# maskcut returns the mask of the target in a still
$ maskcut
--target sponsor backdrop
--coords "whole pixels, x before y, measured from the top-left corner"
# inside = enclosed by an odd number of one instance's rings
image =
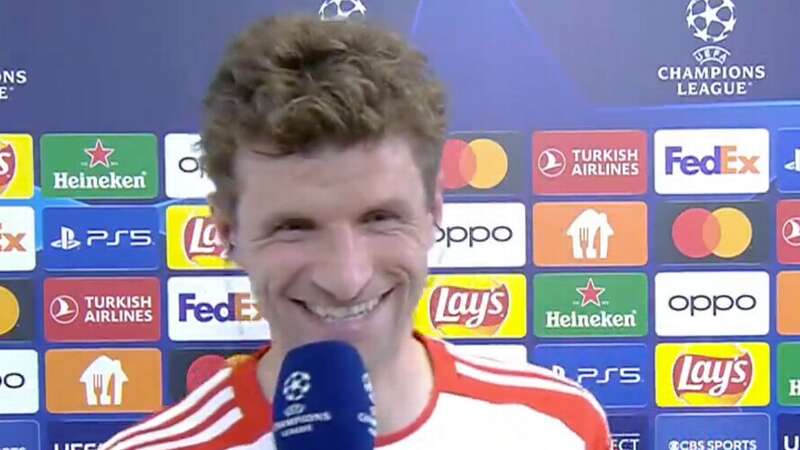
[[[45,9],[30,2],[4,2],[0,7],[0,267],[0,449],[91,449],[117,430],[186,395],[216,371],[269,341],[269,325],[260,314],[245,275],[226,260],[203,197],[214,188],[198,163],[196,144],[203,93],[227,40],[250,21],[270,14],[292,12],[332,19],[377,21],[407,36],[426,53],[450,92],[451,132],[444,148],[445,213],[429,258],[432,275],[415,316],[417,328],[476,352],[538,363],[577,380],[596,395],[609,412],[616,450],[800,449],[800,76],[800,7],[796,0],[671,0],[638,5],[612,0],[504,0],[473,2],[450,0],[239,0],[235,5],[209,0],[141,2],[86,0],[78,5],[55,1]]]

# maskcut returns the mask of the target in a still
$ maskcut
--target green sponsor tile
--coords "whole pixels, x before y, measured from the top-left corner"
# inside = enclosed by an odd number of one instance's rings
[[[148,199],[157,197],[159,182],[156,136],[151,134],[45,134],[40,138],[41,182],[43,195],[47,197],[65,197],[81,199]]]
[[[534,332],[536,336],[552,338],[583,337],[616,337],[645,336],[648,332],[648,282],[646,274],[636,273],[564,273],[562,274],[541,274],[534,276]]]
[[[779,404],[783,406],[800,406],[800,343],[780,343],[778,346],[778,394]]]

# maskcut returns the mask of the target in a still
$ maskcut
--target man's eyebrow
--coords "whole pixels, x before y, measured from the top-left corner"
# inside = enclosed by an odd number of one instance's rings
[[[306,221],[310,223],[314,221],[308,214],[297,211],[282,211],[269,214],[259,220],[258,225],[260,229],[269,228],[282,223],[293,221],[301,222]]]
[[[410,206],[407,200],[401,198],[395,197],[384,199],[368,205],[364,209],[366,212],[378,210],[387,210],[396,211],[404,214],[410,212]]]

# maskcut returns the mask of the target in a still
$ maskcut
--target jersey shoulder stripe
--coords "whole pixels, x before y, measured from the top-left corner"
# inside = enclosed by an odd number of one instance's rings
[[[99,450],[126,450],[146,448],[157,443],[171,440],[192,433],[199,425],[211,423],[235,409],[235,395],[232,383],[232,368],[224,368],[176,404],[162,411],[140,423],[117,434],[101,446]]]

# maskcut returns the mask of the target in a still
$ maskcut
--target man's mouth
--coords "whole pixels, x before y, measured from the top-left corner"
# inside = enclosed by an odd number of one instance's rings
[[[378,297],[352,305],[346,306],[334,306],[312,305],[296,300],[292,300],[296,303],[301,305],[309,312],[327,322],[335,322],[356,320],[364,317],[374,310],[388,297],[392,290],[390,290]]]

